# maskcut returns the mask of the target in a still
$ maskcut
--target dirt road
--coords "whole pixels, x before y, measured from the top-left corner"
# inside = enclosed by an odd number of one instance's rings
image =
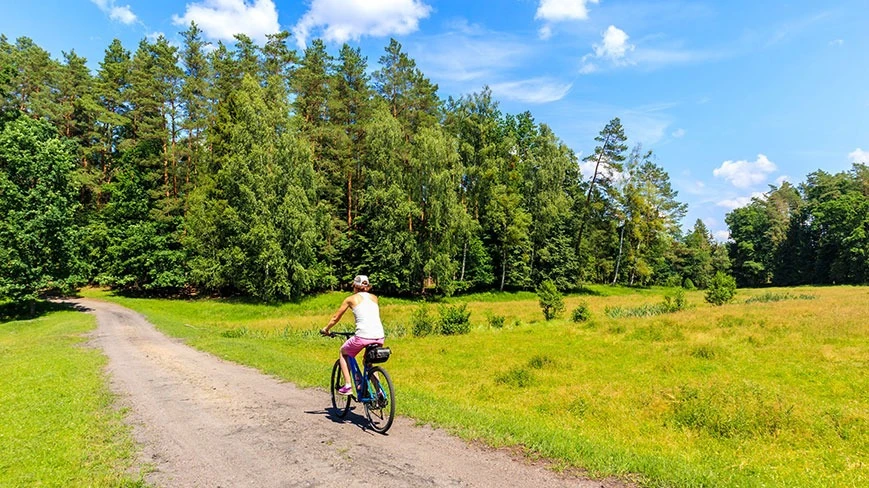
[[[593,481],[560,475],[501,451],[475,447],[435,429],[415,426],[413,420],[399,417],[386,436],[367,431],[361,409],[352,412],[345,421],[330,416],[328,393],[314,389],[300,389],[251,369],[200,352],[162,334],[137,313],[118,305],[80,298],[71,302],[96,316],[98,325],[92,342],[107,354],[111,387],[120,397],[120,404],[131,409],[128,417],[138,443],[142,446],[140,463],[154,468],[145,481],[158,487],[302,487],[328,485],[394,487],[419,486],[613,487],[622,485],[615,481]]]

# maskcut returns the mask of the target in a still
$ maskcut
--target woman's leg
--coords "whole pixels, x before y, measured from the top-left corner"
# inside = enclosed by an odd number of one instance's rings
[[[339,362],[345,382],[345,386],[352,386],[348,363],[343,353],[344,352],[339,352]]]

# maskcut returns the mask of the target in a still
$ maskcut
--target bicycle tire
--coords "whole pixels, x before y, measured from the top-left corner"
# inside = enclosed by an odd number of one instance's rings
[[[378,366],[370,367],[367,380],[369,391],[375,393],[375,397],[364,402],[365,412],[372,430],[382,434],[386,433],[393,423],[395,411],[395,403],[393,383],[388,373],[382,368]]]
[[[330,389],[332,406],[337,416],[342,418],[346,416],[349,411],[351,399],[349,395],[342,395],[337,391],[344,385],[342,370],[341,372],[340,361],[336,360],[331,372]]]

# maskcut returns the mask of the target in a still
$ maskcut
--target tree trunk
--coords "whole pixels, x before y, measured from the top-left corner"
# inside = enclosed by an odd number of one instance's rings
[[[167,152],[167,145],[165,141],[163,143],[163,156],[164,182],[165,196],[168,198],[170,195],[170,190],[168,168],[168,162],[169,156]]]
[[[581,258],[582,252],[581,246],[585,227],[590,214],[590,203],[596,178],[599,172],[599,167],[607,148],[610,136],[611,135],[607,134],[599,156],[596,162],[595,168],[592,179],[590,183],[589,190],[587,194],[586,204],[585,208],[587,213],[586,217],[582,220],[578,236],[577,251],[577,260],[581,268],[582,262]]]
[[[504,290],[506,271],[506,245],[505,245],[502,251],[502,274],[500,286],[500,291]]]
[[[352,224],[352,172],[348,173],[347,188],[347,221],[348,229]]]
[[[616,284],[618,280],[619,271],[622,254],[624,235],[626,225],[626,221],[622,226],[620,237],[619,251],[618,254],[615,271],[613,280],[612,285]]]
[[[463,246],[462,265],[461,267],[460,282],[464,282],[465,273],[466,265],[467,250],[468,244],[467,239],[466,239]]]

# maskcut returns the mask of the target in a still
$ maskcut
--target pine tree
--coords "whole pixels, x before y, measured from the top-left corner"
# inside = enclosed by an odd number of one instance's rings
[[[128,135],[130,120],[128,116],[129,109],[128,94],[131,64],[130,53],[124,48],[119,40],[115,39],[106,50],[95,80],[95,95],[97,103],[97,119],[89,138],[95,142],[87,152],[94,170],[99,171],[98,185],[110,181],[122,144]]]
[[[366,58],[362,56],[359,48],[354,49],[345,43],[340,52],[334,80],[334,88],[331,106],[331,122],[341,128],[341,137],[336,138],[335,154],[346,180],[346,219],[348,227],[352,227],[354,215],[359,214],[359,191],[364,185],[365,167],[363,163],[362,152],[364,148],[365,122],[370,119],[372,112],[371,98],[373,93],[369,85],[369,78],[366,72],[367,68]]]
[[[431,83],[417,67],[415,61],[402,52],[402,46],[397,40],[391,39],[384,55],[379,59],[380,69],[375,72],[373,76],[375,89],[378,94],[386,100],[392,115],[401,122],[405,137],[409,140],[420,128],[434,124],[437,120],[439,108],[439,101],[437,97],[437,85]]]
[[[211,70],[205,51],[210,44],[202,39],[202,30],[192,21],[190,27],[181,34],[184,41],[179,55],[184,68],[183,79],[179,95],[181,109],[185,115],[181,124],[182,142],[186,149],[182,156],[186,161],[183,176],[184,187],[188,189],[195,184],[196,175],[202,160],[207,156],[205,133],[212,115],[212,104],[209,97],[211,78]]]
[[[609,122],[595,139],[600,145],[595,147],[595,151],[583,160],[594,164],[594,169],[589,182],[579,228],[577,242],[577,253],[579,262],[583,269],[587,269],[589,262],[588,254],[584,254],[583,247],[584,234],[590,223],[605,221],[611,222],[615,219],[607,219],[603,217],[609,209],[606,200],[610,194],[611,171],[622,171],[622,163],[625,159],[624,153],[627,149],[625,133],[619,118],[614,118]],[[597,195],[597,200],[592,199]],[[599,191],[602,186],[603,192]]]

